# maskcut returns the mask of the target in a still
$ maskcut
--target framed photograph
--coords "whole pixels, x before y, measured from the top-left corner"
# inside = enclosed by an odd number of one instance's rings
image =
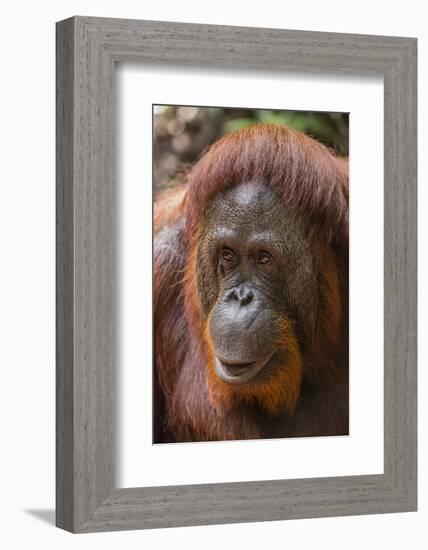
[[[416,336],[416,39],[129,20],[75,17],[57,23],[57,526],[72,532],[86,532],[410,511],[417,509]]]
[[[340,113],[209,107],[154,105],[154,350],[153,443],[167,443],[349,435],[348,356],[348,157],[338,156],[307,134],[311,133],[348,155],[348,113]],[[176,166],[184,166],[187,159],[194,165],[177,178]]]

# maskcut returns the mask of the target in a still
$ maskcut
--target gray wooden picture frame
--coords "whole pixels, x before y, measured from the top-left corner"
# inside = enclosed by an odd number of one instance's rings
[[[56,506],[56,525],[71,532],[86,532],[362,514],[413,511],[417,509],[417,473],[416,282],[417,260],[416,222],[417,106],[417,42],[415,38],[388,37],[82,17],[74,17],[57,23],[57,239]],[[115,269],[114,94],[114,69],[117,62],[130,62],[277,72],[292,71],[383,76],[384,82],[384,407],[384,474],[341,477],[118,489],[114,487],[115,445],[114,397],[115,393]]]

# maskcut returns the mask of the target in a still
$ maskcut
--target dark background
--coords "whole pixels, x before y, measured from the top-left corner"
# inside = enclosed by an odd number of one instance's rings
[[[155,193],[172,185],[172,183],[183,178],[187,168],[197,160],[205,148],[225,134],[262,122],[283,124],[313,137],[334,150],[340,155],[348,156],[348,137],[349,117],[348,113],[339,113],[232,108],[153,105],[154,145],[154,183]]]

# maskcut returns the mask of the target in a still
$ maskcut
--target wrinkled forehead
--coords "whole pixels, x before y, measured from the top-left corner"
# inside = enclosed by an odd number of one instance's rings
[[[222,226],[237,230],[244,229],[248,230],[255,226],[260,230],[275,227],[279,228],[293,216],[287,207],[267,184],[251,181],[234,186],[218,194],[207,211],[205,217],[207,228]]]

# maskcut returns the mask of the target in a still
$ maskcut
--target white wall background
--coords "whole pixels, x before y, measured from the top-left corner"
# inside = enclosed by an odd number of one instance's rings
[[[419,37],[419,135],[420,283],[428,278],[426,247],[428,192],[427,185],[428,106],[425,99],[428,94],[428,31],[423,1],[411,0],[404,2],[355,0],[347,2],[337,0],[289,2],[266,0],[262,3],[220,0],[212,4],[198,0],[173,0],[161,2],[122,0],[70,0],[66,3],[47,0],[36,2],[16,0],[4,5],[1,12],[0,35],[2,57],[0,116],[1,161],[0,238],[0,304],[1,326],[0,364],[3,377],[0,389],[0,456],[1,466],[0,513],[0,542],[4,548],[36,547],[45,549],[150,548],[228,548],[235,544],[249,548],[266,547],[352,549],[384,547],[390,549],[425,548],[428,516],[428,485],[426,468],[420,467],[419,513],[174,529],[140,532],[109,533],[74,536],[53,528],[54,484],[54,92],[54,22],[74,14],[329,31],[415,36]],[[426,399],[428,376],[424,368],[428,358],[425,334],[428,328],[425,308],[428,304],[426,287],[421,284],[419,291],[420,300],[419,461],[421,465],[428,462],[427,427],[428,407]]]

